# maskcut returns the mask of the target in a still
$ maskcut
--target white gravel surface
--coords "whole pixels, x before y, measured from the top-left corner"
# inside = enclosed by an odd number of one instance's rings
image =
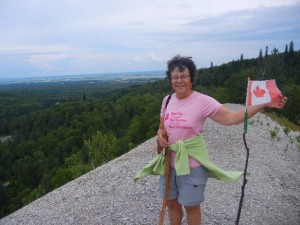
[[[32,224],[47,225],[97,225],[150,225],[157,224],[161,205],[158,190],[158,176],[147,176],[134,184],[133,179],[137,172],[155,156],[156,138],[154,137],[122,156],[72,181],[6,217],[0,220],[0,225],[28,225]],[[240,224],[249,225],[300,225],[300,151],[297,147],[298,143],[295,138],[300,132],[290,132],[287,136],[284,132],[282,127],[263,114],[259,113],[251,119],[246,138],[250,151],[249,165],[248,170],[251,174],[248,178],[245,193],[245,197],[240,220]],[[208,120],[205,126],[206,130],[204,136],[212,161],[224,169],[231,170],[243,170],[245,161],[246,153],[242,138],[243,130],[243,125],[225,127]],[[241,191],[242,179],[232,183],[226,183],[209,178],[205,194],[206,199],[202,206],[202,225],[231,225],[235,224]],[[270,131],[275,131],[277,126],[279,131],[275,138],[271,138]],[[227,104],[230,108],[241,109],[242,105]],[[169,224],[167,217],[164,224]],[[185,218],[183,224],[187,224]]]

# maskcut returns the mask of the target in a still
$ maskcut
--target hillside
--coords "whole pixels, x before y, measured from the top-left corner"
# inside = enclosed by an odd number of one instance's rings
[[[0,139],[7,138],[0,146],[0,219],[72,180],[111,160],[124,154],[155,135],[157,130],[162,99],[171,92],[169,81],[165,79],[156,80],[158,73],[148,72],[151,78],[138,72],[135,77],[128,73],[124,78],[129,79],[133,82],[117,82],[117,74],[109,74],[114,82],[104,82],[88,75],[84,81],[82,75],[71,81],[62,80],[55,82],[35,82],[0,85]],[[292,40],[285,52],[280,53],[274,48],[270,54],[259,54],[259,58],[245,59],[242,54],[239,59],[217,66],[211,64],[211,68],[203,68],[198,70],[193,89],[214,98],[222,103],[230,102],[237,104],[245,104],[247,83],[249,76],[252,80],[275,79],[278,87],[288,99],[286,107],[280,110],[272,109],[264,110],[287,120],[293,124],[287,124],[286,133],[290,129],[299,131],[300,119],[300,51],[293,48],[294,44]],[[277,129],[271,134],[276,136]],[[100,149],[94,146],[102,146]]]
[[[129,152],[62,186],[6,217],[0,220],[0,225],[29,224],[45,225],[50,224],[62,224],[66,225],[93,224],[113,225],[120,224],[157,224],[161,203],[158,193],[158,177],[152,176],[146,177],[134,184],[133,179],[136,173],[140,169],[155,156],[155,136]],[[287,136],[283,131],[282,127],[265,115],[258,113],[250,122],[247,135],[247,140],[250,151],[249,170],[251,174],[248,179],[240,223],[249,225],[262,224],[286,224],[295,225],[300,223],[300,178],[298,172],[300,168],[300,152],[295,137],[300,135],[300,132],[290,132]],[[207,120],[204,136],[210,153],[211,160],[222,168],[230,170],[243,170],[245,158],[245,150],[242,138],[243,125],[224,127]],[[203,224],[234,224],[237,212],[242,180],[232,183],[224,183],[209,178],[206,191],[206,200],[202,207],[203,211]],[[242,107],[241,105],[227,104],[231,108],[237,109]],[[271,138],[270,131],[278,130],[275,137]]]

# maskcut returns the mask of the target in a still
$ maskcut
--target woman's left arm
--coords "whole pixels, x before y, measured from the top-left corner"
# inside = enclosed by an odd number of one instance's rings
[[[239,124],[243,122],[244,121],[244,117],[245,109],[242,109],[238,111],[233,111],[228,108],[224,106],[221,106],[217,113],[216,113],[214,117],[212,117],[212,120],[223,125],[230,125]],[[258,112],[263,109],[267,107],[272,108],[276,108],[280,109],[284,107],[287,101],[287,97],[282,96],[276,101],[264,104],[248,107],[248,118],[250,118],[256,114]]]

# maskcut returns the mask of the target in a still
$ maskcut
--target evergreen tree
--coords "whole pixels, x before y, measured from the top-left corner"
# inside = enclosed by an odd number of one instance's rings
[[[288,61],[289,54],[288,50],[288,46],[286,43],[285,47],[284,56],[284,62],[287,63]]]
[[[89,160],[93,169],[115,158],[117,155],[119,149],[118,148],[116,137],[111,133],[107,134],[102,133],[101,131],[97,131],[97,133],[93,136],[91,140],[84,141],[84,145],[87,150],[89,156]]]
[[[294,43],[295,42],[291,41],[289,47],[289,54],[292,58],[294,55]]]
[[[213,62],[211,62],[210,68],[210,72],[213,72]]]
[[[241,62],[245,61],[244,60],[243,54],[241,54],[240,59]]]
[[[285,48],[284,54],[285,52],[286,56],[288,53],[288,45],[286,43]]]
[[[289,47],[289,51],[290,53],[294,53],[294,43],[295,42],[291,41]]]
[[[259,57],[258,57],[260,62],[262,62],[263,58],[263,53],[261,48],[259,52]]]
[[[269,57],[268,56],[268,46],[266,46],[265,53],[265,58]]]
[[[276,55],[280,52],[279,51],[278,49],[274,47],[274,48],[271,53],[272,57],[274,55]]]

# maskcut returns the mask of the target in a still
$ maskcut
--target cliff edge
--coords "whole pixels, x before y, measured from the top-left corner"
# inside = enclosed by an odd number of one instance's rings
[[[148,176],[134,183],[133,179],[137,172],[156,155],[156,138],[153,137],[127,153],[49,193],[17,211],[0,220],[0,225],[32,225],[80,225],[85,224],[94,225],[139,225],[144,224],[150,225],[157,224],[161,205],[161,201],[158,191],[158,176]],[[250,120],[246,137],[250,153],[248,171],[252,174],[248,178],[245,193],[244,203],[240,220],[240,224],[255,225],[260,224],[273,225],[286,224],[293,225],[300,224],[300,152],[297,147],[298,143],[295,138],[300,135],[299,131],[285,134],[282,127],[265,115],[259,113]],[[244,170],[246,152],[242,138],[243,130],[243,125],[232,126],[228,127],[219,125],[208,119],[205,126],[204,138],[210,153],[211,160],[222,168],[228,170]],[[214,224],[231,225],[235,223],[241,191],[242,179],[231,184],[209,179],[205,192],[206,199],[202,206],[202,224]],[[227,104],[230,108],[241,109],[242,105]],[[274,130],[278,130],[274,139],[269,133]],[[169,224],[166,218],[164,224]],[[187,224],[185,218],[183,224]]]

